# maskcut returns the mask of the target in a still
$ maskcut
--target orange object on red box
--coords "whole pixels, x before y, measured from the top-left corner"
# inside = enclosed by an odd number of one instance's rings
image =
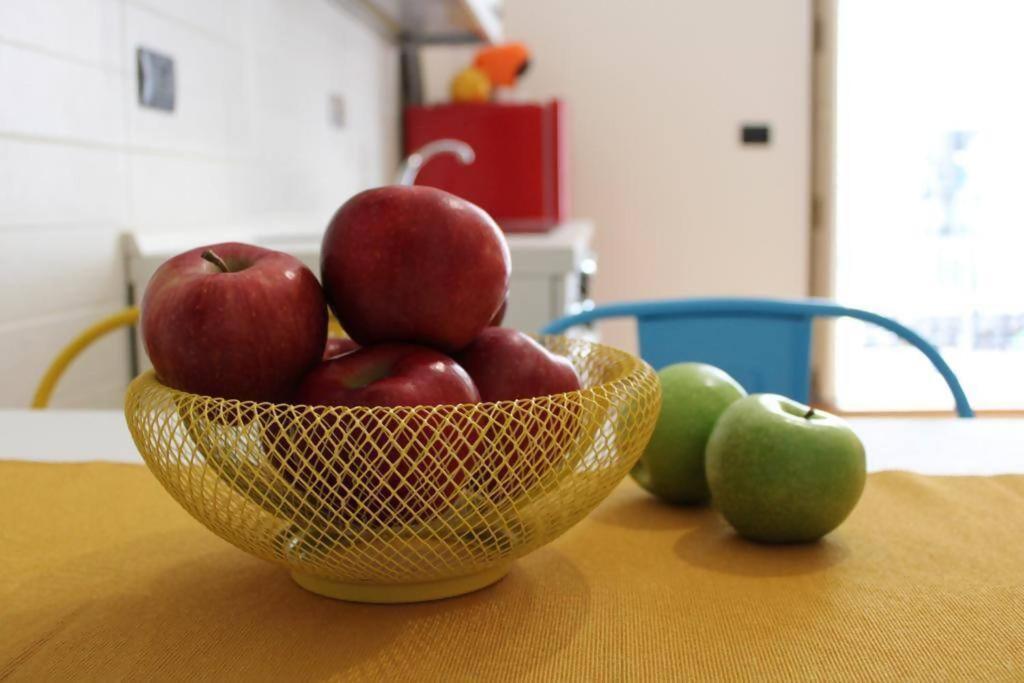
[[[547,103],[482,103],[408,107],[405,112],[405,153],[410,154],[428,143],[441,138],[455,138],[471,145],[476,153],[475,163],[465,166],[450,156],[439,156],[424,166],[417,177],[416,184],[440,188],[474,202],[489,212],[506,232],[546,232],[568,217],[569,201],[565,104],[558,100]]]
[[[530,53],[524,44],[520,42],[513,42],[500,45],[487,46],[479,50],[474,60],[474,66],[487,74],[494,86],[514,86],[519,78],[529,67]]]

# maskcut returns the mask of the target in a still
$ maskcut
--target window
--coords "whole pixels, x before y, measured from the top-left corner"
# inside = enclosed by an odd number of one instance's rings
[[[837,12],[835,130],[835,294],[836,300],[897,318],[935,344],[956,372],[974,406],[983,409],[1024,409],[1024,88],[1020,87],[1024,62],[1024,42],[1018,39],[1024,20],[1024,3],[1011,0],[839,0]],[[921,354],[886,332],[842,321],[835,335],[835,399],[843,410],[923,410],[949,407],[953,401],[941,380]]]

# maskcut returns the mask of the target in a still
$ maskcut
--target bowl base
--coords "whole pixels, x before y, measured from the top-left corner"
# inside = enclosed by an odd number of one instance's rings
[[[405,584],[370,584],[341,582],[310,574],[296,571],[291,572],[292,579],[301,587],[309,591],[329,598],[362,603],[409,603],[429,601],[452,597],[476,591],[496,583],[507,574],[511,566],[511,561],[475,573],[449,579]]]

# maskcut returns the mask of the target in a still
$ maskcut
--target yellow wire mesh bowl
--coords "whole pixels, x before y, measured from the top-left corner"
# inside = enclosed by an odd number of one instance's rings
[[[300,586],[331,597],[368,602],[404,602],[435,599],[472,591],[495,582],[507,572],[511,562],[562,534],[604,499],[638,459],[651,434],[661,402],[657,377],[646,363],[620,350],[584,341],[551,336],[542,340],[550,349],[568,357],[580,373],[584,389],[563,394],[506,402],[403,408],[338,408],[244,402],[179,392],[162,385],[151,372],[141,375],[127,388],[126,420],[140,453],[165,489],[194,517],[223,539],[254,555],[286,566]]]

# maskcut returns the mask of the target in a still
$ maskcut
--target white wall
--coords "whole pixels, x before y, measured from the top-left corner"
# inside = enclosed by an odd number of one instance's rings
[[[598,301],[702,295],[802,296],[808,294],[811,0],[671,0],[505,0],[506,36],[528,42],[535,60],[520,89],[525,97],[562,96],[571,106],[571,143],[574,214],[596,219],[600,270],[595,284]],[[449,75],[470,60],[465,52],[435,52],[427,60],[429,86],[434,98],[446,98]],[[773,142],[767,149],[739,145],[739,125],[746,120],[772,124]],[[609,325],[605,339],[632,348],[631,329]]]
[[[321,229],[333,211],[351,192],[389,179],[397,159],[397,56],[395,48],[327,0],[2,0],[0,8],[0,278],[0,407],[27,407],[36,383],[56,352],[87,324],[123,306],[125,298],[118,235],[125,230],[196,230],[200,242],[203,228],[262,225],[308,231]],[[89,349],[59,385],[54,406],[120,406],[128,371],[127,334],[114,334]],[[177,106],[173,115],[137,106],[135,48],[142,45],[173,56],[177,72]],[[345,98],[347,121],[341,130],[328,124],[328,98],[334,93]]]

